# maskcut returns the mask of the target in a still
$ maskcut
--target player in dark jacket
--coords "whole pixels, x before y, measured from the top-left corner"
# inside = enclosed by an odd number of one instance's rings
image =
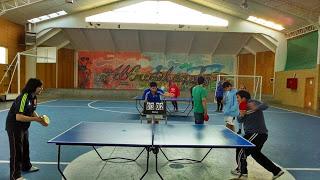
[[[35,111],[37,106],[37,97],[41,92],[43,88],[41,80],[33,78],[30,78],[21,93],[15,100],[12,105],[9,111],[6,121],[6,130],[9,138],[10,154],[10,180],[25,180],[21,175],[21,171],[32,172],[40,170],[31,164],[29,154],[29,134],[28,130],[31,122],[35,121],[45,126],[49,125],[45,121],[43,117],[39,117]]]
[[[269,107],[264,103],[250,99],[250,95],[248,91],[241,90],[236,93],[238,102],[247,101],[247,111],[240,111],[240,114],[238,118],[238,121],[243,123],[245,134],[243,137],[251,142],[257,146],[255,147],[246,149],[242,148],[238,148],[236,152],[236,159],[238,167],[234,170],[231,171],[232,174],[242,176],[240,175],[247,176],[248,171],[247,166],[246,157],[250,155],[263,167],[269,171],[273,173],[273,179],[277,178],[284,174],[284,172],[263,154],[261,150],[268,137],[268,130],[267,130],[264,118],[263,110],[267,109]]]

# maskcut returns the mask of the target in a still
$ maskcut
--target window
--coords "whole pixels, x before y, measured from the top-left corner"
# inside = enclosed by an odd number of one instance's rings
[[[37,63],[56,63],[56,51],[57,53],[56,47],[38,47],[37,50]]]
[[[0,64],[7,64],[8,62],[8,53],[7,48],[4,47],[0,47]]]
[[[196,25],[217,26],[228,27],[228,21],[224,19],[207,14],[201,12],[178,4],[168,1],[144,1],[139,3],[105,12],[84,18],[86,22],[92,22],[125,23],[165,24],[173,24]]]

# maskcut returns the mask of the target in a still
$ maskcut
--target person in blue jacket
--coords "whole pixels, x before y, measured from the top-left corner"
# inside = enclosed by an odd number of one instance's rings
[[[232,130],[233,131],[235,131],[235,127],[234,123],[235,117],[237,117],[239,114],[239,106],[237,101],[237,97],[236,95],[237,91],[232,85],[230,82],[227,81],[222,84],[225,94],[225,99],[223,100],[224,104],[224,119],[226,123],[226,127]]]
[[[216,91],[215,96],[217,103],[217,107],[216,112],[222,112],[223,106],[223,102],[222,104],[224,90],[222,86],[222,81],[219,81],[218,84]]]
[[[161,102],[161,96],[169,97],[173,97],[174,95],[171,93],[165,92],[161,89],[157,87],[157,83],[155,82],[150,82],[149,86],[150,86],[149,88],[145,89],[143,93],[142,98],[143,99],[148,102]]]
[[[150,82],[149,86],[150,86],[149,88],[145,89],[141,98],[145,100],[145,105],[147,101],[148,102],[152,102],[157,103],[162,101],[162,96],[171,97],[173,97],[173,94],[166,92],[165,92],[161,89],[157,87],[157,83],[155,82]],[[159,123],[158,119],[163,119],[163,116],[161,115],[156,115],[154,116],[150,115],[146,115],[147,121],[149,123],[153,122],[151,121],[152,117],[157,120],[153,121],[156,123]]]

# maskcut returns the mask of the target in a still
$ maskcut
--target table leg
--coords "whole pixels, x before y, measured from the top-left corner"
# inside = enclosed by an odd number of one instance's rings
[[[143,149],[146,149],[147,153],[147,165],[146,170],[140,179],[140,180],[143,179],[146,174],[147,174],[149,165],[149,159],[150,147],[147,147]]]
[[[63,172],[60,167],[60,159],[61,149],[61,145],[58,145],[58,162],[57,167],[58,165],[58,170],[62,177],[66,180],[67,180],[67,179],[63,173]]]

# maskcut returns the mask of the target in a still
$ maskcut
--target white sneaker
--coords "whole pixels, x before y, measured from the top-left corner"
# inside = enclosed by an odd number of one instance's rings
[[[34,172],[39,171],[39,168],[35,166],[32,166],[30,169],[25,171],[26,172]]]
[[[284,174],[284,171],[281,170],[277,175],[274,175],[272,179],[273,179],[273,180],[278,178]]]
[[[231,174],[238,176],[241,176],[239,175],[243,176],[244,177],[248,177],[248,174],[246,173],[244,173],[241,175],[240,171],[237,169],[233,169],[235,170],[231,170]]]
[[[22,177],[20,177],[17,179],[15,180],[28,180],[26,179],[25,178],[21,176]]]

